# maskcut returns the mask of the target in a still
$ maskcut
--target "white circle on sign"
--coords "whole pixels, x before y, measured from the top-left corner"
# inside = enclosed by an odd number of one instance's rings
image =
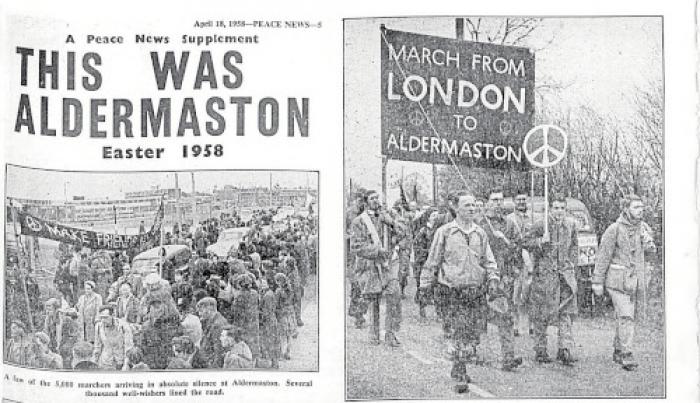
[[[27,225],[31,230],[35,232],[39,232],[43,229],[41,223],[36,221],[33,217],[29,216],[25,217],[25,221]]]
[[[547,168],[555,165],[563,159],[566,153],[568,145],[568,137],[564,131],[557,126],[549,124],[534,126],[525,136],[522,147],[526,157],[531,164],[540,168]],[[539,144],[534,150],[530,150],[530,143]],[[553,144],[557,144],[556,148]]]

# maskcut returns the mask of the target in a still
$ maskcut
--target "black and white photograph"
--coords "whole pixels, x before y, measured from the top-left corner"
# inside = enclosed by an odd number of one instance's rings
[[[117,172],[87,172],[48,170],[7,165],[5,175],[4,363],[24,368],[69,371],[201,371],[222,370],[317,372],[319,351],[318,302],[318,171],[279,170],[220,170]]]
[[[666,334],[664,198],[665,101],[663,16],[456,16],[436,17],[351,18],[344,21],[345,399],[350,400],[501,398],[659,398],[666,397]]]

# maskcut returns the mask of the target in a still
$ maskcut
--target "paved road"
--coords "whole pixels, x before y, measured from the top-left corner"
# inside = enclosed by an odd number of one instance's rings
[[[305,325],[298,328],[299,335],[296,339],[292,339],[292,343],[290,351],[291,361],[280,361],[280,370],[285,371],[318,371],[318,353],[319,349],[318,338],[318,305],[316,289],[316,277],[308,277],[308,284],[305,290],[305,295],[302,301],[302,319]]]
[[[398,336],[403,344],[400,348],[392,349],[383,345],[373,346],[368,343],[368,329],[355,329],[352,317],[346,320],[347,399],[363,399],[438,398],[442,399],[500,397],[574,396],[664,396],[664,336],[662,330],[645,326],[638,331],[636,353],[640,366],[637,372],[624,371],[611,361],[614,328],[611,318],[578,319],[573,326],[576,343],[575,354],[579,360],[575,368],[569,368],[555,363],[542,365],[534,363],[531,338],[526,336],[516,337],[516,351],[524,360],[523,366],[516,374],[500,371],[500,349],[496,328],[489,325],[488,332],[482,339],[480,353],[486,361],[485,366],[469,366],[468,371],[475,385],[467,395],[459,395],[454,392],[454,383],[449,376],[451,364],[444,352],[445,346],[432,306],[428,308],[429,322],[423,323],[418,322],[418,314],[411,289],[403,303],[404,322]],[[555,337],[550,337],[549,355],[556,354]],[[556,327],[549,327],[550,336],[556,336]]]

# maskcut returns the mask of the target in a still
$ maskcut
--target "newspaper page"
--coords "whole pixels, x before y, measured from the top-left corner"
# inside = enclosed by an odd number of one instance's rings
[[[697,401],[700,357],[697,342],[697,231],[694,175],[697,157],[693,1],[666,4],[650,1],[564,4],[543,0],[459,4],[446,1],[333,4],[302,0],[297,2],[243,3],[128,2],[121,4],[29,2],[2,6],[2,159],[4,212],[3,250],[3,401],[241,401],[288,402],[606,399]]]

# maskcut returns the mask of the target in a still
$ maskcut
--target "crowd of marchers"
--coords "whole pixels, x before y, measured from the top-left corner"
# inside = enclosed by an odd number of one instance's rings
[[[533,338],[534,362],[539,365],[556,361],[565,366],[575,366],[577,361],[572,323],[578,312],[576,266],[578,255],[577,240],[578,222],[567,213],[567,198],[556,195],[550,198],[548,216],[533,219],[526,194],[513,194],[514,211],[505,210],[503,190],[494,190],[483,200],[468,192],[450,194],[444,208],[418,207],[415,202],[398,201],[391,209],[384,207],[379,192],[367,191],[359,193],[348,211],[348,262],[351,274],[349,312],[357,329],[369,327],[369,344],[400,347],[401,308],[410,275],[415,278],[415,299],[421,320],[425,320],[427,307],[433,305],[441,325],[447,353],[452,362],[451,375],[461,393],[469,389],[468,365],[483,363],[484,359],[477,350],[489,322],[497,327],[501,351],[501,368],[505,371],[517,371],[524,359],[515,355],[514,339],[526,332]],[[636,313],[649,275],[645,255],[656,252],[649,226],[643,222],[644,202],[638,197],[629,193],[620,202],[621,213],[602,235],[592,277],[592,291],[599,296],[608,293],[614,306],[616,331],[612,346],[612,361],[625,370],[634,371],[638,365],[633,354]],[[557,352],[553,358],[547,350],[548,326],[557,326]],[[383,299],[385,307],[383,340],[380,331],[380,306]]]
[[[153,244],[126,251],[88,250],[79,246],[61,245],[56,252],[57,265],[50,292],[40,292],[32,271],[15,256],[8,257],[6,281],[6,307],[5,362],[33,368],[88,370],[127,370],[213,368],[280,368],[280,360],[290,360],[290,345],[297,342],[298,328],[303,325],[301,309],[306,287],[314,281],[317,270],[317,220],[315,216],[293,214],[273,222],[274,211],[259,211],[245,224],[234,216],[224,220],[206,220],[190,230],[177,225],[167,232],[158,256],[147,266],[133,260]],[[243,239],[223,256],[206,250],[226,228],[245,225],[247,229]],[[165,259],[169,245],[183,245],[177,250],[186,250],[172,259]]]

